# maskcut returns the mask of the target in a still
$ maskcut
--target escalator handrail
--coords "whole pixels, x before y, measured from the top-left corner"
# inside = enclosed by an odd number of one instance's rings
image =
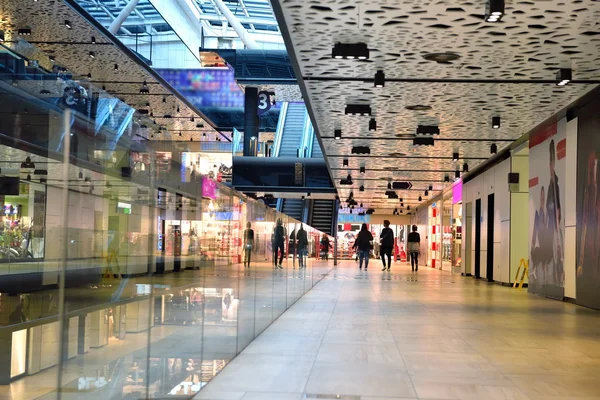
[[[281,149],[281,145],[283,134],[283,130],[285,123],[288,108],[289,104],[288,102],[283,102],[280,112],[275,135],[275,139],[274,143],[273,150],[274,157],[278,157]]]

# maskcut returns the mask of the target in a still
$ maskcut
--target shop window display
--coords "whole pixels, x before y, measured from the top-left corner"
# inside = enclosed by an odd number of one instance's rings
[[[0,196],[1,211],[0,220],[0,262],[5,262],[17,260],[39,259],[44,257],[46,193],[45,186],[39,184],[22,182],[19,186],[19,194],[12,196]]]

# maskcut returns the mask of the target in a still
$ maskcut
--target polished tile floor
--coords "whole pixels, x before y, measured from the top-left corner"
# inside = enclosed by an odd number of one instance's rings
[[[413,274],[406,264],[394,264],[392,272],[381,272],[378,264],[372,263],[369,272],[359,271],[353,260],[342,263],[269,327],[211,381],[195,398],[205,400],[289,400],[312,399],[383,400],[417,399],[516,400],[600,399],[600,312],[528,294],[525,289],[513,289],[427,268]]]

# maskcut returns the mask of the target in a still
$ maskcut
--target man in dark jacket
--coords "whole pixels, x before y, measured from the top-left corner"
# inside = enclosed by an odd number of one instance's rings
[[[308,243],[308,238],[306,230],[303,229],[303,225],[301,224],[299,229],[296,235],[297,241],[298,254],[299,264],[299,268],[306,268],[306,259]]]
[[[394,235],[393,231],[390,227],[390,220],[384,220],[384,228],[380,235],[380,250],[381,258],[383,265],[382,271],[386,271],[386,260],[385,262],[386,255],[388,260],[387,267],[388,272],[391,268],[391,258],[394,246]]]
[[[274,233],[273,247],[274,255],[274,264],[275,268],[283,269],[282,267],[282,263],[285,251],[285,231],[281,219],[278,219],[277,222]],[[278,252],[280,252],[279,262],[277,265],[277,258]]]
[[[359,261],[359,269],[362,270],[363,259],[365,262],[365,271],[368,269],[369,257],[373,241],[373,237],[371,233],[368,229],[366,224],[363,223],[360,231],[357,237],[353,247],[358,249]]]

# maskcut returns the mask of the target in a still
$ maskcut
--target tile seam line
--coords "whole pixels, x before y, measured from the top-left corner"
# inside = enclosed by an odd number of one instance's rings
[[[337,293],[335,305],[331,312],[330,317],[327,323],[327,328],[323,334],[319,347],[312,364],[308,377],[304,386],[303,395],[305,395],[310,379],[315,367],[317,359],[323,345],[325,337],[329,328],[332,319],[339,302],[339,298],[343,290],[345,283],[343,280],[342,284]],[[328,276],[332,271],[337,270],[337,266],[334,266],[327,275]],[[324,277],[317,283],[319,284],[323,282],[326,277]]]
[[[394,346],[395,346],[403,362],[404,366],[406,370],[406,375],[407,375],[413,389],[415,395],[418,400],[419,396],[412,378],[409,372],[407,362],[399,348],[396,339],[392,333],[389,322],[388,318],[383,309],[380,302],[380,298],[377,293],[374,289],[371,283],[370,288],[374,295],[377,300],[377,304],[379,307],[385,319],[386,324],[394,342]]]

